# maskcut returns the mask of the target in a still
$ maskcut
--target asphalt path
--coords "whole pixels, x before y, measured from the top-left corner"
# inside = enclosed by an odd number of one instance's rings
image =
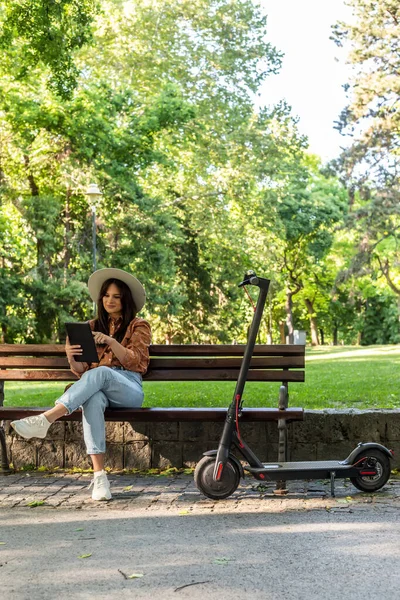
[[[168,484],[157,479],[158,496],[148,495],[145,490],[129,503],[125,500],[99,504],[51,508],[44,505],[33,509],[24,505],[0,508],[0,597],[5,600],[112,599],[136,598],[145,600],[192,599],[210,600],[239,599],[310,600],[328,598],[332,600],[398,600],[400,596],[400,505],[397,481],[371,499],[343,488],[334,500],[325,495],[323,486],[307,492],[306,497],[295,490],[285,498],[275,498],[272,493],[255,493],[246,488],[230,501],[219,503],[201,499],[186,478],[177,477]],[[171,490],[180,492],[172,501]]]

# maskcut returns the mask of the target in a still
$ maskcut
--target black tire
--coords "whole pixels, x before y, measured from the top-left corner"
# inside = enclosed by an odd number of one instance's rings
[[[226,498],[234,493],[240,482],[240,473],[238,468],[233,461],[229,459],[224,467],[221,480],[216,482],[213,478],[213,474],[216,460],[216,456],[204,456],[196,466],[194,474],[194,480],[196,485],[200,492],[209,498],[217,500]]]
[[[370,449],[358,457],[366,456],[364,463],[367,468],[368,465],[376,467],[377,473],[375,476],[361,476],[350,478],[351,483],[358,489],[365,492],[373,492],[382,488],[387,482],[390,476],[390,460],[388,456],[378,449]]]

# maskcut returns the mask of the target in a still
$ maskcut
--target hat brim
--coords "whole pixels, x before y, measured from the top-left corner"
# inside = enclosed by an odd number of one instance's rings
[[[97,303],[99,299],[101,288],[104,282],[109,279],[117,279],[125,283],[130,289],[137,311],[138,311],[145,305],[146,296],[144,288],[140,281],[132,275],[120,269],[112,268],[104,268],[96,271],[91,275],[88,281],[88,287],[90,295],[93,301]]]

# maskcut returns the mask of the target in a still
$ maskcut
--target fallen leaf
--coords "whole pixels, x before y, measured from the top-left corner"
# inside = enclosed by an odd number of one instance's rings
[[[130,579],[140,578],[144,576],[144,574],[142,573],[136,573],[129,575],[128,575],[121,570],[119,568],[118,571],[123,576],[125,580]]]
[[[182,516],[190,514],[190,511],[188,510],[183,510],[179,512],[179,515]]]
[[[123,488],[123,491],[131,491],[133,489],[133,485],[129,485],[131,486],[127,486]]]
[[[84,554],[77,557],[80,559],[84,559],[88,558],[92,556],[92,553],[88,553],[90,554]]]
[[[31,507],[35,507],[40,506],[45,504],[45,502],[43,501],[33,501],[27,504],[27,506]]]
[[[347,496],[346,499],[348,501],[352,501],[353,499],[353,497],[349,496]]]
[[[159,474],[162,476],[172,475],[178,473],[178,469],[175,467],[169,467],[169,468],[162,470],[161,470]]]
[[[85,529],[83,528],[76,528],[75,531],[82,531]]]
[[[214,560],[214,564],[225,565],[226,565],[233,559],[231,559],[227,557],[219,557]]]
[[[6,545],[6,542],[2,542],[1,540],[0,545]]]

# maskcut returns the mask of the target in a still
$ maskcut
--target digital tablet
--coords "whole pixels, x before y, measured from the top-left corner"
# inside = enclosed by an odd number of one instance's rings
[[[76,362],[98,362],[98,356],[92,332],[89,323],[85,322],[67,322],[65,324],[70,344],[73,345],[80,345],[82,348],[82,355],[77,355],[73,357]]]

